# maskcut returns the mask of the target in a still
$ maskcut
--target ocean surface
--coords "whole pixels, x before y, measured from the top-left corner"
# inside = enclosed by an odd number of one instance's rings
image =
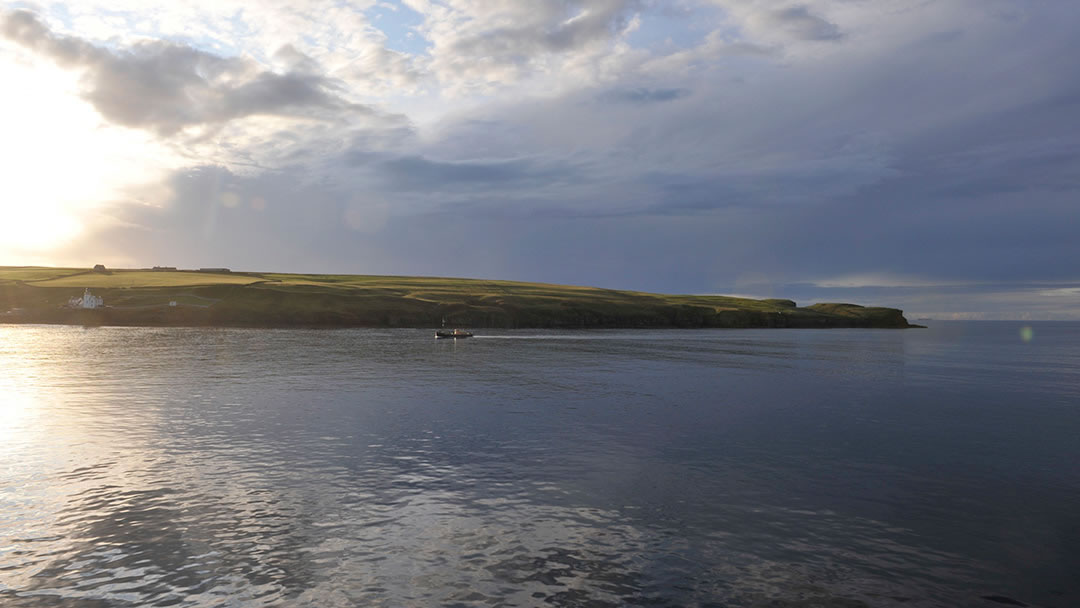
[[[421,330],[261,330],[55,327],[0,325],[0,607],[284,606],[615,606],[1080,607],[1080,323],[931,322],[926,330],[486,331],[470,340],[437,341]]]

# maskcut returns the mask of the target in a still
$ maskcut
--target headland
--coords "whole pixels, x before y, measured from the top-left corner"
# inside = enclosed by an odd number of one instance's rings
[[[587,329],[610,328],[911,328],[899,309],[824,302],[799,308],[792,300],[740,298],[716,295],[675,295],[513,281],[429,277],[293,274],[262,272],[235,272],[222,268],[194,270],[158,269],[107,269],[100,266],[94,269],[33,267],[0,267],[0,323],[23,323],[128,326],[257,327],[272,328],[305,327],[434,327]],[[82,306],[84,293],[92,296]]]

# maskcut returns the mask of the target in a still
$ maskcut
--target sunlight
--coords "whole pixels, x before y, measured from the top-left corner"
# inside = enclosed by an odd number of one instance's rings
[[[93,108],[78,97],[78,76],[44,63],[0,61],[0,77],[13,93],[0,96],[0,112],[9,117],[0,144],[0,166],[4,167],[4,177],[0,183],[0,255],[6,260],[44,255],[69,243],[84,230],[86,219],[104,204],[115,200],[125,186],[146,180],[161,157],[161,151],[140,132],[106,126]]]
[[[0,376],[0,433],[0,454],[6,448],[17,448],[20,437],[32,427],[37,415],[36,403],[39,384],[35,380],[31,361],[23,356],[27,349],[27,345],[24,341],[27,331],[12,331],[0,326],[0,369],[5,370]]]
[[[0,392],[4,397],[0,402],[0,449],[17,445],[17,439],[30,427],[35,415],[34,398],[25,387],[17,383],[16,379],[0,376]]]

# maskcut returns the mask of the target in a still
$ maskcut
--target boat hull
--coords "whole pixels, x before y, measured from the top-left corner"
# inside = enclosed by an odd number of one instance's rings
[[[434,334],[436,339],[453,339],[474,337],[472,333],[460,330],[455,330],[451,331],[438,331]]]

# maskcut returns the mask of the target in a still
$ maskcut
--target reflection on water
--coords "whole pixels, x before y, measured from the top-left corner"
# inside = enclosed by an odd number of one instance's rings
[[[948,324],[922,331],[503,332],[456,344],[432,340],[426,331],[270,331],[0,326],[0,606],[624,606],[995,606],[1012,600],[1035,606],[1080,605],[1074,574],[1080,564],[1080,411],[1080,325],[1039,325],[1036,340],[1019,341],[1017,328],[993,324]]]

